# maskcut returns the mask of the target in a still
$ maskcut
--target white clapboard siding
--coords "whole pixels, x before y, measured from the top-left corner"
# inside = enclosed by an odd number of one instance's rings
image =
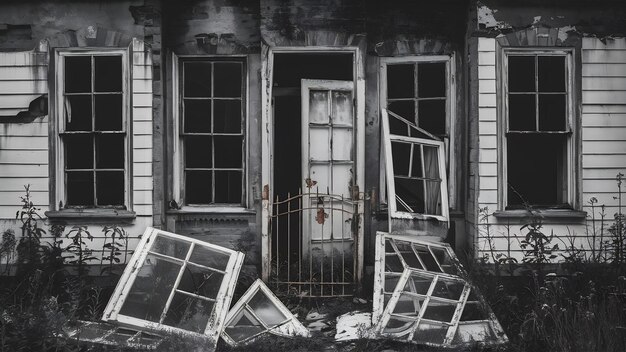
[[[583,38],[582,66],[583,74],[582,83],[583,95],[582,118],[582,148],[583,152],[582,161],[582,200],[585,205],[584,210],[591,212],[588,202],[592,196],[598,200],[597,205],[607,205],[605,211],[608,217],[612,219],[612,214],[617,211],[618,200],[614,198],[617,191],[617,184],[615,178],[618,173],[626,173],[626,38],[606,40],[606,44],[596,38]]]
[[[153,202],[152,195],[153,184],[152,171],[152,145],[152,64],[151,53],[142,41],[134,39],[132,45],[132,71],[133,105],[132,109],[133,115],[132,131],[133,137],[133,150],[132,154],[133,166],[133,209],[139,217],[144,216],[151,216],[153,212],[152,207]]]
[[[42,207],[43,211],[47,210],[49,200],[48,193],[49,186],[48,173],[48,118],[40,118],[28,123],[0,123],[0,219],[15,219],[15,213],[20,207],[20,196],[24,195],[24,185],[30,184],[32,199],[38,207]],[[0,116],[16,116],[19,112],[26,111],[33,100],[48,92],[47,78],[48,70],[46,53],[28,52],[8,52],[0,53]]]

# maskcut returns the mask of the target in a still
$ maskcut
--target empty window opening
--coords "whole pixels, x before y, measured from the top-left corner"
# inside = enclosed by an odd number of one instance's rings
[[[183,185],[184,205],[233,204],[243,204],[244,189],[245,139],[245,61],[237,59],[197,59],[182,59],[180,79],[181,123],[180,133],[183,149]]]
[[[568,105],[570,90],[567,77],[567,55],[558,53],[545,55],[532,53],[507,54],[506,85],[507,122],[506,139],[507,209],[517,209],[528,205],[541,207],[562,208],[570,207],[568,200],[568,145],[571,133],[568,123]]]
[[[64,53],[61,57],[63,70],[62,85],[62,118],[60,136],[64,153],[65,207],[125,207],[126,183],[125,167],[127,154],[124,106],[124,90],[123,55],[78,54]]]

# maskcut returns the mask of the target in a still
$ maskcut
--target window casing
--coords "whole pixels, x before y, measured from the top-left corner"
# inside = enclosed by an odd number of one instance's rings
[[[506,210],[522,209],[528,206],[551,209],[569,209],[574,207],[575,192],[574,143],[575,128],[572,108],[573,104],[572,51],[560,49],[549,50],[514,49],[505,49],[503,53],[501,74],[503,87],[501,98],[503,109],[503,119],[501,139],[501,189],[500,193],[502,207]]]
[[[246,203],[246,117],[247,99],[246,64],[245,59],[233,57],[222,58],[208,57],[179,57],[177,61],[176,97],[177,113],[176,135],[178,148],[174,161],[179,166],[175,172],[174,195],[180,199],[183,206],[201,207],[214,206],[243,207]]]
[[[422,129],[435,136],[443,142],[444,167],[449,182],[446,186],[449,195],[448,204],[451,208],[455,208],[455,159],[452,155],[454,143],[455,89],[453,70],[455,66],[453,56],[443,55],[424,56],[381,58],[380,73],[380,106],[398,115]],[[390,202],[386,187],[386,176],[383,171],[381,175],[380,189],[381,193],[381,203]],[[393,135],[396,126],[390,125],[390,130]],[[393,118],[389,124],[397,122]],[[398,128],[406,128],[401,123]]]
[[[78,50],[58,51],[55,57],[56,63],[55,99],[56,109],[56,144],[55,167],[56,203],[60,209],[83,208],[103,208],[130,209],[130,150],[128,62],[126,50],[106,50],[98,51]]]

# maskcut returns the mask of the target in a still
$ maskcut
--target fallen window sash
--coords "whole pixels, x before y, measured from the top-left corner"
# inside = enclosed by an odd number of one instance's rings
[[[105,309],[103,320],[134,328],[151,332],[165,332],[205,338],[210,349],[215,349],[227,314],[244,257],[243,253],[191,238],[147,227],[115,290]]]
[[[73,339],[81,343],[101,344],[102,345],[144,349],[153,350],[158,348],[162,341],[162,337],[154,334],[151,334],[138,330],[122,328],[112,325],[98,322],[82,321],[78,320],[75,326],[68,326],[64,327],[64,331],[69,339]]]
[[[399,219],[435,219],[445,222],[449,221],[448,197],[447,190],[448,186],[446,177],[444,143],[430,134],[394,113],[381,108],[381,117],[383,138],[382,145],[385,167],[385,175],[388,203],[389,217]],[[427,177],[424,170],[420,177],[411,177],[423,183],[424,188],[422,196],[424,205],[424,212],[420,213],[410,207],[404,198],[396,192],[396,170],[394,170],[394,158],[392,150],[392,142],[398,142],[411,145],[411,151],[418,145],[418,150],[421,155],[423,147],[437,148],[435,153],[437,160],[436,171],[438,175],[437,180]],[[413,130],[419,135],[426,135],[429,139],[413,137],[410,132],[408,136],[391,134],[389,123],[390,115],[399,121],[406,124],[409,132]],[[427,182],[439,182],[438,194],[428,194]],[[427,211],[427,202],[435,200],[428,197],[436,197],[436,203],[434,208],[440,207],[440,211]],[[419,158],[421,169],[425,170],[425,161],[423,155]],[[407,165],[413,162],[412,154],[410,160],[406,160]],[[402,206],[404,210],[398,209],[398,203]],[[410,172],[413,167],[409,166]]]
[[[376,254],[372,319],[374,335],[393,338],[436,346],[455,346],[470,342],[501,343],[506,342],[507,338],[496,318],[476,288],[467,281],[467,275],[449,245],[420,240],[414,237],[378,232],[376,240]]]
[[[244,345],[265,334],[272,334],[285,337],[292,337],[296,336],[309,337],[309,331],[284,305],[263,282],[261,279],[257,279],[248,289],[228,313],[224,329],[221,336],[229,345],[233,346]],[[258,297],[265,297],[265,303],[269,305],[253,307],[260,302],[251,303]],[[239,325],[243,317],[248,321],[250,325]],[[239,327],[239,331],[235,330]]]

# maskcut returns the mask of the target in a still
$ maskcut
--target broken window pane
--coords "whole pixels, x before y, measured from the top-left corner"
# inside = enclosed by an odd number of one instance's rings
[[[418,95],[420,98],[429,97],[446,97],[446,63],[442,62],[436,63],[422,63],[418,64]]]
[[[185,133],[207,133],[211,132],[211,100],[196,100],[184,99],[184,116],[183,129]]]
[[[536,131],[536,96],[533,94],[509,94],[509,108],[508,106],[509,113],[509,131]]]
[[[194,263],[222,271],[226,270],[227,265],[231,257],[231,254],[227,252],[222,252],[203,246],[195,246],[193,251],[190,257],[189,261]]]
[[[124,205],[124,171],[96,171],[96,189],[97,205],[102,206],[110,205],[108,206]]]
[[[85,172],[81,171],[75,171],[69,172],[66,172],[66,183],[67,205],[72,206],[85,206],[94,204],[94,191],[93,187],[94,185],[93,172],[89,171]]]
[[[435,100],[420,100],[418,103],[418,115],[419,127],[435,135],[446,135],[446,101],[441,99],[437,99]]]
[[[409,162],[411,154],[411,149],[412,145],[407,143],[399,142],[392,142],[391,144],[392,150],[394,171],[395,175],[404,176],[409,176]]]
[[[293,336],[309,336],[309,332],[278,299],[260,279],[257,279],[248,289],[240,299],[229,312],[222,336],[226,342],[233,346],[249,342],[258,336],[265,333],[271,333],[276,335],[288,337]]]
[[[508,55],[508,88],[509,92],[536,92],[535,85],[535,56],[522,56]]]
[[[76,93],[91,92],[91,56],[64,56],[65,63],[64,88],[65,93]]]
[[[122,102],[123,98],[121,94],[107,94],[105,95],[95,95],[95,130],[102,131],[123,131],[123,110]]]
[[[387,65],[387,99],[402,98],[411,98],[415,97],[414,68],[414,64],[395,64],[391,65]]]
[[[186,204],[208,204],[212,202],[212,172],[210,171],[187,170],[185,173],[185,200]]]
[[[196,62],[190,61],[183,63],[184,97],[211,97],[212,75],[211,62]]]
[[[242,63],[222,62],[214,62],[214,97],[242,97]]]
[[[213,118],[213,132],[218,133],[242,133],[242,125],[241,102],[240,100],[220,100],[216,99],[212,101],[214,105]]]
[[[565,56],[538,56],[538,70],[537,74],[538,78],[538,92],[565,92]]]
[[[415,101],[411,100],[403,100],[401,101],[392,101],[388,102],[388,109],[393,112],[412,123],[416,123]],[[407,133],[405,128],[403,133],[398,133],[399,135],[403,135]]]
[[[395,177],[395,190],[397,205],[397,209],[400,211],[404,211],[412,213],[425,213],[424,181],[420,180],[405,178]]]
[[[67,96],[64,102],[65,106],[65,131],[92,131],[92,100],[90,95],[74,95],[72,96]]]
[[[505,342],[506,338],[498,322],[492,319],[493,315],[480,296],[461,276],[444,274],[439,270],[430,270],[438,267],[436,258],[441,258],[447,265],[455,267],[453,271],[465,277],[465,273],[456,260],[450,245],[419,240],[418,238],[401,235],[392,235],[382,232],[377,232],[376,260],[383,262],[376,266],[376,277],[383,277],[383,281],[375,281],[372,319],[376,333],[383,336],[446,347],[456,346],[469,342]],[[383,276],[378,271],[385,267],[395,247],[402,253],[411,248],[418,253],[419,263],[425,262],[426,270],[415,268],[407,263],[416,261],[408,256],[402,256],[405,269],[399,277],[395,274],[392,276],[387,273]],[[461,336],[451,335],[457,329],[463,331]],[[393,296],[388,292],[393,286]],[[476,323],[476,329],[469,325]],[[477,320],[468,321],[470,317]]]
[[[198,333],[204,333],[208,320],[212,313],[214,304],[213,302],[186,295],[182,293],[176,292],[172,300],[171,304],[163,321],[163,324]]]
[[[118,55],[116,56],[94,56],[94,62],[95,68],[94,72],[95,82],[94,90],[97,92],[122,92],[122,57]]]
[[[89,134],[72,134],[70,135],[64,135],[63,138],[65,146],[65,153],[66,169],[89,169],[93,168],[93,135]]]
[[[229,249],[186,237],[154,229],[149,227],[143,235],[134,255],[128,265],[105,310],[103,321],[116,321],[124,325],[150,331],[166,330],[178,334],[194,334],[208,338],[209,349],[214,349],[228,309],[236,281],[243,262],[243,254]],[[188,258],[188,248],[191,248],[191,259],[199,261],[208,260],[205,264],[217,264],[223,272],[207,269],[179,257]],[[155,252],[164,252],[171,256],[166,257]],[[226,264],[221,265],[225,256]]]

